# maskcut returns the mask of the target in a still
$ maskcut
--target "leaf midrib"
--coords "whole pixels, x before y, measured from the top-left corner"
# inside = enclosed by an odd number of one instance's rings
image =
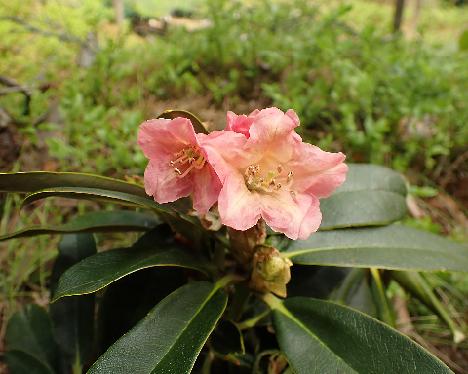
[[[420,248],[415,247],[395,246],[387,246],[377,245],[373,246],[365,245],[352,245],[354,246],[343,247],[345,246],[339,247],[313,248],[309,249],[299,250],[287,252],[287,251],[283,252],[284,257],[293,258],[298,256],[305,255],[318,252],[325,252],[337,250],[367,249],[372,250],[392,250],[396,249],[407,250],[411,250],[425,252],[433,252],[439,254],[441,253],[437,249]],[[444,255],[449,255],[453,253],[449,251],[445,251]]]

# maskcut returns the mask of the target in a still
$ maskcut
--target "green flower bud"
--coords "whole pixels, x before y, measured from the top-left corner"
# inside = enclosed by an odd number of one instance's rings
[[[253,258],[252,274],[250,284],[252,288],[262,292],[271,292],[282,297],[287,297],[286,284],[290,281],[291,277],[290,268],[293,264],[288,258],[283,257],[279,251],[272,247],[262,246],[257,248]]]

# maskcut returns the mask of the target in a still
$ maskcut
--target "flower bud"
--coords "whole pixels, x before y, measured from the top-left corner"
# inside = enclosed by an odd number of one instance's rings
[[[290,281],[291,277],[290,267],[294,264],[287,258],[283,257],[279,251],[272,247],[262,246],[257,249],[254,255],[252,273],[250,284],[252,288],[262,292],[271,292],[282,297],[287,297],[286,284]]]

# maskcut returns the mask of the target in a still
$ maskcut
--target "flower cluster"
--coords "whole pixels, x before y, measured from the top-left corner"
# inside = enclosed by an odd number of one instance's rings
[[[184,118],[148,120],[139,127],[138,142],[149,161],[144,177],[146,192],[159,203],[171,202],[192,194],[194,209],[200,214],[206,214],[213,205],[217,203],[222,224],[232,228],[244,231],[254,226],[261,218],[274,230],[283,233],[291,239],[304,239],[317,230],[321,222],[319,199],[328,196],[345,180],[347,167],[344,163],[345,156],[341,153],[331,153],[304,142],[295,131],[300,121],[292,109],[285,113],[275,107],[261,110],[256,110],[249,115],[237,115],[231,112],[227,113],[227,125],[224,131],[216,131],[209,134],[196,134],[190,121]]]

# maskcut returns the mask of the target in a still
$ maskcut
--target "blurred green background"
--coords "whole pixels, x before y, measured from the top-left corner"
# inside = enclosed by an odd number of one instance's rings
[[[224,128],[226,110],[242,113],[273,105],[285,110],[293,107],[301,119],[301,136],[329,151],[343,151],[350,161],[381,164],[395,168],[406,176],[410,185],[410,224],[463,241],[467,236],[468,180],[468,4],[462,0],[315,0],[178,0],[0,0],[0,170],[77,170],[141,180],[146,161],[136,144],[136,132],[140,121],[155,117],[165,109],[184,109],[194,112],[213,129]],[[48,303],[47,284],[51,260],[56,254],[56,239],[41,237],[0,244],[0,316],[4,322],[24,301]],[[57,223],[68,219],[62,214],[64,205],[71,212],[86,210],[91,206],[64,201],[58,205],[43,201],[40,212],[31,206],[20,216],[15,211],[21,200],[5,195],[1,200],[0,234],[30,223]],[[459,366],[459,373],[468,371],[468,346],[466,342],[454,347],[444,326],[439,326],[436,318],[414,301],[408,307],[421,319],[414,322],[418,332],[439,355]],[[449,273],[437,287],[441,296],[447,288],[462,295],[468,295],[468,277]],[[467,296],[457,308],[466,314],[453,316],[465,322],[468,316]],[[403,4],[401,18],[397,15],[398,4]],[[0,325],[0,342],[5,325]]]

